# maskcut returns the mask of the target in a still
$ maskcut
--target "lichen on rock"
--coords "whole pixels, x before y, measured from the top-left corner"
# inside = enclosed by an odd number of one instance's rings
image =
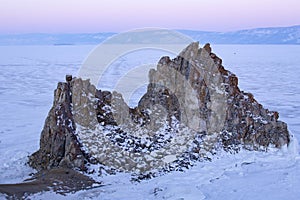
[[[241,147],[250,150],[266,150],[271,146],[278,148],[289,144],[290,138],[286,123],[278,120],[278,112],[269,111],[256,101],[251,93],[242,92],[238,86],[238,79],[234,74],[223,67],[221,59],[213,53],[209,43],[201,49],[196,41],[187,47],[176,58],[162,57],[159,61],[156,69],[149,70],[149,82],[147,90],[135,108],[130,108],[125,102],[121,94],[117,92],[104,91],[96,89],[89,81],[78,78],[67,77],[67,83],[59,83],[54,96],[54,102],[46,120],[44,128],[41,134],[40,149],[30,157],[30,165],[38,169],[45,169],[59,167],[77,168],[84,170],[87,163],[98,163],[117,170],[128,172],[141,173],[159,169],[180,169],[190,167],[192,161],[199,160],[221,148],[227,151],[237,152]]]

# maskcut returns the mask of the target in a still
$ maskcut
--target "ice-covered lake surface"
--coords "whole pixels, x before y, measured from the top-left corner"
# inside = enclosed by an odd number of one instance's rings
[[[184,172],[173,172],[166,175],[137,183],[130,182],[130,175],[122,173],[100,177],[94,176],[98,180],[102,181],[106,186],[63,196],[50,192],[41,193],[31,196],[32,199],[187,199],[298,199],[300,195],[300,160],[297,140],[287,148],[272,150],[268,153],[243,151],[238,154],[232,155],[221,152],[210,162],[200,162],[195,166]],[[0,144],[0,183],[13,183],[20,182],[28,177],[34,170],[26,165],[27,157],[39,148],[39,140],[44,121],[52,105],[53,93],[58,81],[64,81],[66,73],[76,75],[82,63],[94,46],[0,46]],[[266,108],[279,111],[281,120],[287,122],[290,131],[300,141],[300,46],[267,45],[212,45],[213,51],[223,59],[223,65],[239,77],[239,86],[242,90],[253,93],[255,98]],[[121,76],[123,71],[133,67],[156,62],[165,53],[161,52],[144,51],[124,56],[113,63],[103,80],[108,83],[100,83],[108,87],[113,87],[111,83]],[[136,103],[139,94],[133,96],[132,104]],[[137,91],[142,94],[143,87]],[[0,199],[5,197],[0,195]]]

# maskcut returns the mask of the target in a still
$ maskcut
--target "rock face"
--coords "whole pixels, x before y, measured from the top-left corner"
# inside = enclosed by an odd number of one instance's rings
[[[54,93],[54,100],[53,105],[46,119],[44,127],[41,134],[40,143],[40,149],[31,156],[29,162],[31,166],[39,170],[44,169],[50,169],[55,167],[60,166],[71,168],[78,168],[83,170],[85,168],[84,163],[85,158],[84,154],[81,150],[78,140],[75,135],[75,126],[74,117],[72,113],[72,99],[71,86],[70,81],[66,83],[58,83],[57,88]]]
[[[98,163],[111,168],[122,171],[141,173],[158,169],[177,170],[191,166],[193,160],[200,160],[222,147],[227,151],[237,151],[241,148],[252,150],[266,150],[271,146],[279,148],[289,144],[290,136],[285,123],[278,120],[278,112],[269,111],[256,101],[251,93],[242,92],[238,87],[238,78],[222,66],[222,60],[212,52],[210,45],[206,44],[203,48],[199,48],[198,43],[192,43],[174,59],[165,56],[159,60],[156,70],[152,69],[149,73],[149,83],[147,91],[134,109],[127,106],[120,93],[98,90],[85,79],[67,77],[67,83],[59,83],[55,92],[53,105],[46,120],[44,128],[41,134],[40,149],[30,157],[30,165],[38,169],[46,169],[58,167],[78,168],[84,170],[87,163]]]

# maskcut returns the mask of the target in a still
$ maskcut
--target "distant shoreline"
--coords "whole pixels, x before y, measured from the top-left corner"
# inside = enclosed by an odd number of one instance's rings
[[[281,27],[262,28],[243,30],[236,31],[230,32],[215,32],[191,30],[174,30],[192,38],[193,40],[198,41],[203,44],[207,43],[216,44],[226,44],[230,45],[234,44],[259,45],[300,45],[300,26]],[[15,45],[53,45],[57,46],[74,45],[96,45],[117,34],[113,32],[104,32],[100,33],[95,33],[61,34],[34,33],[30,34],[0,34],[0,46]]]

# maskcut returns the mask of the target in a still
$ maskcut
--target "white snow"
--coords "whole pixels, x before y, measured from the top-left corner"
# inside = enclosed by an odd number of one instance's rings
[[[268,153],[243,151],[235,155],[220,152],[210,161],[200,162],[188,170],[181,172],[175,171],[162,176],[140,182],[130,182],[131,178],[130,174],[120,173],[113,175],[92,175],[96,180],[104,182],[105,186],[62,196],[51,192],[45,192],[33,195],[30,199],[172,199],[298,199],[300,195],[300,159],[297,138],[300,138],[300,66],[300,46],[278,46],[212,45],[213,49],[223,60],[224,66],[239,76],[239,84],[241,89],[252,93],[259,103],[270,109],[279,111],[280,119],[288,123],[289,129],[295,136],[291,145],[280,150],[272,149]],[[53,91],[56,87],[58,81],[64,81],[65,74],[75,74],[84,59],[93,46],[0,46],[0,99],[1,103],[0,110],[0,183],[17,183],[27,178],[35,171],[26,165],[27,157],[38,149],[40,133],[53,100]],[[107,83],[102,84],[109,88],[125,71],[132,65],[136,67],[145,58],[155,58],[154,63],[158,61],[157,56],[147,57],[149,51],[135,55],[125,56],[115,63],[117,70],[109,69],[103,78]],[[0,194],[0,199],[6,198]],[[134,62],[132,58],[139,60]],[[131,102],[137,102],[134,98]],[[149,63],[149,59],[144,62]],[[137,95],[136,99],[141,96]]]

